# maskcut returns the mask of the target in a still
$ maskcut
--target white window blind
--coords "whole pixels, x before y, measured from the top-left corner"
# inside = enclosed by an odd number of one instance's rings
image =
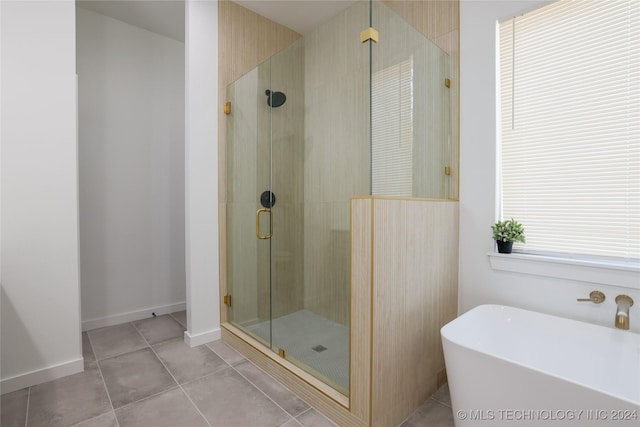
[[[411,196],[413,191],[413,60],[411,58],[373,73],[372,78],[372,180],[372,195],[401,196]]]
[[[500,24],[500,101],[502,218],[516,218],[525,227],[527,244],[513,246],[523,252],[561,253],[640,260],[640,0],[570,1],[562,0]]]

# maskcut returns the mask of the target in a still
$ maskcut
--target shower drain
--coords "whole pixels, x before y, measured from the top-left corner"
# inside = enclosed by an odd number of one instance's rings
[[[322,346],[324,345],[318,345],[314,347],[311,348],[315,351],[318,352],[322,352],[328,349],[329,348]]]

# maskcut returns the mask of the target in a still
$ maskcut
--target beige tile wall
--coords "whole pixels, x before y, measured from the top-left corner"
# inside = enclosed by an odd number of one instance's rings
[[[373,202],[372,287],[373,324],[372,361],[372,426],[396,426],[437,389],[437,375],[445,367],[439,330],[445,324],[455,318],[457,305],[458,231],[458,203],[453,201],[408,200],[387,200],[375,198]]]
[[[458,201],[406,199],[374,197],[356,198],[351,201],[353,226],[351,236],[352,257],[357,262],[352,271],[352,294],[354,298],[351,303],[353,327],[359,332],[351,337],[351,412],[371,426],[397,426],[438,388],[439,375],[445,368],[439,329],[455,317],[457,307],[458,231]]]

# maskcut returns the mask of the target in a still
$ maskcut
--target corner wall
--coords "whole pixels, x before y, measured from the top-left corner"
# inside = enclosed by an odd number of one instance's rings
[[[184,2],[186,7],[185,46],[185,181],[186,295],[188,329],[185,333],[185,342],[193,347],[220,338],[219,276],[217,186],[218,174],[217,141],[218,125],[217,120],[218,108],[217,102],[218,52],[218,1],[196,1],[188,0]]]
[[[631,331],[640,332],[640,290],[598,283],[594,277],[589,281],[568,280],[529,274],[492,270],[487,253],[493,251],[490,226],[496,220],[496,140],[497,136],[496,119],[496,26],[498,19],[509,17],[549,2],[543,1],[463,1],[460,6],[461,50],[461,144],[460,223],[459,314],[479,305],[489,303],[503,304],[590,322],[612,327],[615,313],[615,295],[628,294],[637,302],[631,309]],[[607,299],[603,304],[579,303],[575,299],[588,297],[589,292],[598,289],[606,294]]]
[[[2,158],[1,163],[1,255],[2,259],[1,296],[2,372],[1,391],[5,393],[83,370],[81,343],[78,244],[78,221],[75,46],[75,1],[20,2],[1,2],[2,62],[1,90],[2,94],[1,117]]]

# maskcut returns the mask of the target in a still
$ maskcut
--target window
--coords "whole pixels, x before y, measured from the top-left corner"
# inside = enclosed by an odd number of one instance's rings
[[[636,0],[582,1],[566,1],[562,0],[501,23],[499,27],[501,168],[502,217],[516,219],[526,227],[527,244],[515,246],[516,250],[544,254],[556,253],[574,256],[640,260],[640,2]]]

